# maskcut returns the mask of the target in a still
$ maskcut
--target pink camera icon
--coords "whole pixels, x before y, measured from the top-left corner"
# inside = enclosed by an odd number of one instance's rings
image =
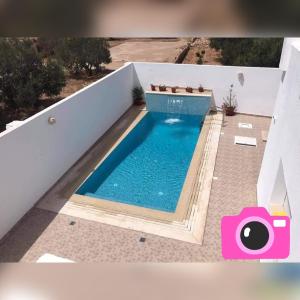
[[[223,216],[221,223],[222,247],[222,254],[225,259],[283,259],[289,257],[290,247],[290,219],[286,216],[271,216],[264,207],[254,207],[252,208],[244,208],[240,214],[236,216]]]

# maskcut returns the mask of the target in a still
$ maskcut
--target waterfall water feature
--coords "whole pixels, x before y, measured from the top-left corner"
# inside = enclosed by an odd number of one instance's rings
[[[162,94],[152,93],[148,92],[150,93],[146,93],[146,103],[148,111],[162,112],[167,113],[168,117],[170,123],[176,122],[176,119],[180,119],[180,115],[205,115],[209,109],[211,101],[211,96],[182,95],[170,94]]]

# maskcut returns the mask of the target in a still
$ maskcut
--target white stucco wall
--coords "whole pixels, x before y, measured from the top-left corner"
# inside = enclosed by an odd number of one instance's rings
[[[288,261],[300,261],[300,228],[299,224],[300,216],[300,121],[300,48],[298,40],[294,44],[290,43],[289,57],[290,57],[285,78],[279,90],[274,113],[275,123],[273,120],[270,130],[257,186],[258,201],[258,205],[267,207],[272,200],[273,192],[277,174],[281,161],[282,163],[283,173],[292,216],[291,221],[291,253]]]
[[[261,68],[243,67],[221,66],[197,65],[173,64],[149,63],[134,63],[136,73],[141,84],[145,90],[150,90],[150,83],[159,84],[197,87],[202,84],[204,88],[212,89],[215,101],[217,106],[221,106],[223,102],[223,98],[227,96],[231,84],[234,84],[234,91],[237,96],[238,104],[238,111],[242,113],[270,116],[272,115],[279,85],[281,78],[282,71],[277,68]],[[244,75],[244,84],[242,85],[239,80],[238,75],[241,71]]]
[[[285,38],[284,41],[282,50],[280,63],[279,68],[283,70],[287,70],[289,64],[291,53],[292,48],[292,44],[298,40],[297,38]]]
[[[131,92],[136,80],[132,63],[122,68],[36,115],[28,119],[20,126],[12,130],[6,131],[0,134],[0,238],[4,236],[16,223],[39,199],[111,126],[132,104]],[[55,117],[57,122],[53,125],[48,125],[48,117]]]

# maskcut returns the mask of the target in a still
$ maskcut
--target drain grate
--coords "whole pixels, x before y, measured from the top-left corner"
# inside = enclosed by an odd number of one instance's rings
[[[145,237],[141,237],[139,240],[139,242],[143,243],[147,240],[146,239]]]

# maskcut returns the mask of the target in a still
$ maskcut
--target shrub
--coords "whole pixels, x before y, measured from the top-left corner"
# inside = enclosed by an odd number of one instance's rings
[[[142,87],[140,86],[133,88],[132,93],[133,100],[134,104],[141,104],[139,103],[143,102],[144,95],[144,91]]]
[[[63,71],[60,65],[59,65],[54,61],[50,61],[45,65],[45,69],[42,76],[43,86],[43,93],[44,93],[48,96],[54,96],[58,95],[66,84],[65,76]]]
[[[61,39],[57,46],[56,51],[58,57],[71,74],[78,75],[84,71],[89,75],[93,75],[93,72],[97,73],[101,72],[101,65],[104,63],[110,63],[111,59],[107,41],[102,38],[64,38],[66,39]]]
[[[224,101],[222,106],[227,116],[232,116],[234,115],[236,111],[237,105],[236,95],[233,92],[233,84],[231,84],[229,91],[229,95],[222,99],[224,100]]]
[[[203,64],[203,57],[200,53],[200,55],[197,60],[197,64]]]
[[[211,47],[221,51],[221,62],[225,65],[247,66],[260,67],[278,67],[281,55],[283,40],[282,38],[214,38],[210,40],[210,45]]]
[[[39,37],[33,40],[33,41],[38,53],[40,53],[43,58],[47,58],[52,57],[55,55],[55,50],[58,46],[60,39],[55,38],[51,38],[47,37],[48,38],[43,37]]]
[[[12,107],[33,106],[44,92],[49,96],[56,95],[60,92],[65,83],[63,71],[60,66],[50,61],[43,61],[41,57],[37,52],[30,39],[23,39],[1,38],[0,41],[0,101],[4,101],[7,105]]]

